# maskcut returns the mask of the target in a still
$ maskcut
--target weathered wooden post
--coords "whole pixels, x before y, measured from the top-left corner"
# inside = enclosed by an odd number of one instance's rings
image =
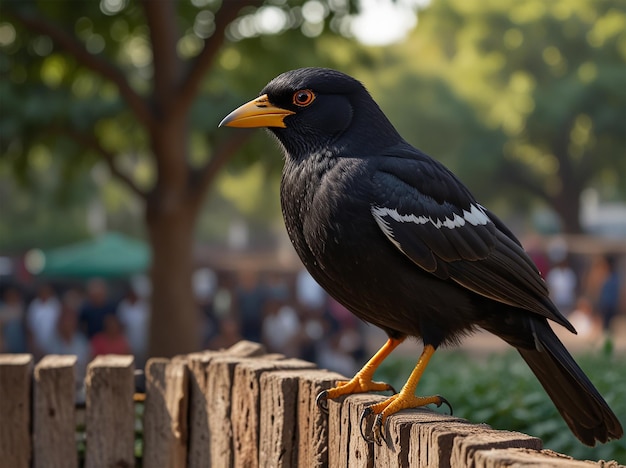
[[[133,398],[134,388],[134,368],[132,356],[107,355],[96,358],[88,365],[86,383],[86,424],[87,444],[85,468],[131,467],[135,466],[134,449],[134,435],[135,415]]]
[[[186,467],[188,432],[188,375],[185,357],[171,359],[155,358],[149,360],[146,366],[146,396],[143,421],[144,437],[143,466],[147,468],[182,468]]]
[[[216,417],[212,410],[212,402],[215,397],[212,392],[211,387],[215,384],[214,380],[216,376],[209,371],[209,365],[212,359],[225,356],[238,357],[251,357],[260,356],[266,353],[265,347],[261,344],[247,341],[241,341],[225,351],[206,351],[187,355],[187,365],[189,372],[190,387],[189,412],[189,438],[187,463],[189,468],[209,468],[213,466],[226,466],[224,465],[212,465],[210,421]],[[216,426],[221,437],[225,428],[220,428]],[[230,413],[228,413],[228,424],[230,425]]]
[[[31,409],[30,405],[33,356],[25,354],[0,354],[0,459],[3,466],[14,468],[29,468],[31,455],[31,444],[30,429]]]
[[[308,369],[316,367],[313,363],[296,359],[277,359],[271,360],[271,354],[265,359],[249,359],[241,362],[235,367],[232,395],[232,406],[231,417],[233,428],[234,465],[252,468],[259,466],[259,453],[260,393],[260,378],[263,373],[272,371],[288,369]]]
[[[75,411],[76,389],[76,356],[47,355],[35,366],[33,443],[34,447],[34,468],[73,468],[78,466],[78,458],[76,444],[76,418]]]

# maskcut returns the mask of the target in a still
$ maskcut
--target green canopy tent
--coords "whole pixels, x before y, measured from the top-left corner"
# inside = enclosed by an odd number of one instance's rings
[[[33,274],[48,277],[79,278],[99,277],[104,278],[115,278],[126,277],[145,272],[150,262],[150,253],[146,244],[118,233],[110,232],[91,240],[78,243],[45,251],[33,250],[27,254],[26,263],[28,270]]]

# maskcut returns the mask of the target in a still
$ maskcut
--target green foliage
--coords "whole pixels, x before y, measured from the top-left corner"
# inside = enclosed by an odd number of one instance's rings
[[[381,52],[375,71],[371,73],[372,88],[383,107],[409,140],[448,164],[464,178],[482,201],[511,196],[517,200],[529,195],[551,207],[562,216],[565,230],[578,231],[578,200],[583,189],[594,186],[608,200],[626,198],[626,110],[626,66],[626,3],[622,0],[581,0],[529,1],[435,0],[419,14],[419,23],[410,40],[395,49]]]
[[[110,182],[116,174],[101,176],[94,184],[88,172],[106,157],[145,194],[164,186],[158,181],[168,173],[158,172],[148,128],[138,119],[115,78],[116,73],[157,114],[155,92],[157,78],[153,60],[153,41],[161,37],[170,38],[182,66],[176,72],[181,80],[197,60],[204,45],[216,51],[188,117],[182,116],[189,131],[189,154],[175,154],[178,164],[190,170],[189,190],[196,188],[194,177],[211,163],[217,147],[234,134],[216,126],[229,111],[258,92],[269,79],[287,69],[308,65],[341,67],[338,56],[345,62],[356,57],[348,49],[350,41],[340,35],[343,20],[356,10],[356,1],[309,2],[305,0],[242,2],[237,17],[220,37],[213,33],[226,5],[218,0],[175,1],[176,25],[159,24],[164,30],[150,31],[144,6],[139,1],[117,2],[79,2],[35,0],[0,0],[0,9],[5,13],[0,21],[0,177],[8,183],[3,187],[6,198],[29,199],[25,203],[3,204],[2,217],[10,220],[0,238],[0,249],[19,250],[33,245],[48,246],[64,239],[69,242],[89,234],[84,225],[90,201],[99,197],[107,208],[108,228],[137,231],[137,202],[128,201],[127,184]],[[259,131],[231,162],[231,171],[244,173],[249,165],[261,160],[275,186],[281,159],[272,142]],[[278,216],[277,202],[266,203],[275,190],[258,190],[239,184],[235,207],[240,207],[242,197],[250,199],[242,213],[254,213],[274,219]],[[234,185],[221,182],[212,193],[223,213],[231,206],[233,190],[223,194],[221,188]],[[202,213],[203,240],[217,233],[216,224],[230,222],[227,216],[211,221]],[[58,210],[75,213],[63,226],[55,225]],[[24,236],[21,218],[39,219]],[[46,178],[45,194],[38,186]],[[46,169],[40,169],[42,157],[46,160]],[[121,196],[132,209],[124,209]],[[86,56],[95,57],[95,64]]]
[[[582,445],[571,432],[531,371],[517,353],[494,354],[485,359],[474,358],[459,351],[443,351],[435,354],[416,392],[421,395],[442,394],[453,406],[455,415],[467,419],[473,423],[486,423],[496,429],[520,431],[541,438],[545,447],[581,459],[626,461],[626,440],[622,439],[592,448]],[[626,411],[626,359],[622,356],[614,356],[604,353],[580,356],[578,362],[625,426]],[[392,384],[396,388],[401,388],[415,364],[416,360],[407,358],[388,359],[377,372],[376,377]]]

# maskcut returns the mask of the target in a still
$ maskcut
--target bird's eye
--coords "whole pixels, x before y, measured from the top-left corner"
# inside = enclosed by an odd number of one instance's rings
[[[302,107],[307,106],[312,103],[315,98],[315,94],[310,90],[300,90],[295,92],[293,96],[293,103],[298,106]]]

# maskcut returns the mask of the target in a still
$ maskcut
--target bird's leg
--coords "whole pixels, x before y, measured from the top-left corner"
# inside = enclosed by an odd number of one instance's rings
[[[446,399],[439,395],[424,397],[415,396],[415,390],[428,363],[435,351],[435,347],[431,345],[425,345],[421,355],[414,369],[400,392],[381,402],[370,406],[365,409],[361,416],[361,428],[365,419],[372,414],[377,415],[372,428],[373,434],[373,440],[380,445],[384,439],[383,430],[383,426],[387,417],[403,409],[420,407],[430,404],[436,404],[438,408],[443,402],[449,407],[452,414],[452,408]],[[363,433],[362,429],[361,430],[366,440],[370,441]]]
[[[398,345],[404,341],[405,337],[400,338],[390,338],[350,381],[338,381],[336,387],[323,391],[319,393],[316,400],[318,405],[323,411],[327,411],[327,399],[335,399],[341,396],[357,393],[362,393],[370,391],[379,391],[392,390],[395,394],[395,391],[391,385],[384,382],[377,382],[373,381],[373,376],[376,370],[384,360]]]

